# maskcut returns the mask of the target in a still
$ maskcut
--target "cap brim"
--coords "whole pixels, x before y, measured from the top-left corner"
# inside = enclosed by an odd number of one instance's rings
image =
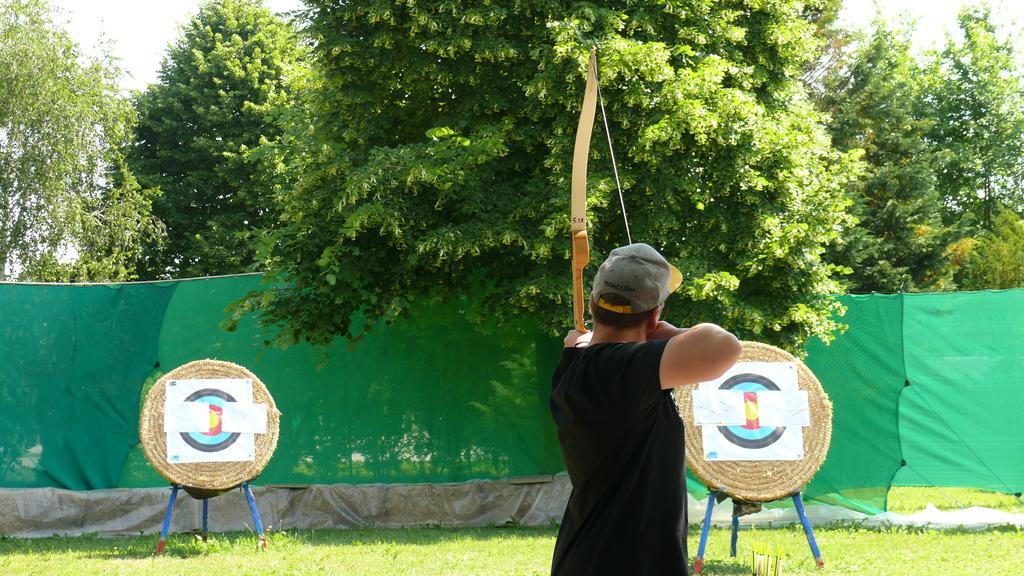
[[[671,294],[675,292],[681,285],[683,281],[683,276],[679,269],[678,269],[670,263],[668,265],[670,269],[670,276],[668,284],[668,293]]]

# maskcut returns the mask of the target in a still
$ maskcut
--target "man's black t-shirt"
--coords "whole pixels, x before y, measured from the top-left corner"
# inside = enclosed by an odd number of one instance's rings
[[[558,432],[565,464],[573,487],[556,542],[552,566],[552,575],[687,575],[686,522],[683,427],[671,393],[660,388],[660,364],[666,341],[639,343],[603,343],[584,348],[566,348],[554,375],[550,407]]]

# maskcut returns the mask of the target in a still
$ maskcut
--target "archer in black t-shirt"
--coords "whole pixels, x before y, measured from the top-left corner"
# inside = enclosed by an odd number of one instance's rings
[[[595,331],[582,334],[574,330],[567,335],[561,360],[554,375],[550,406],[573,490],[562,521],[553,555],[552,574],[556,576],[585,575],[687,575],[686,510],[683,428],[671,391],[675,387],[714,379],[726,371],[738,357],[742,346],[732,334],[713,324],[702,324],[687,330],[658,320],[665,298],[679,284],[673,281],[678,272],[649,245],[635,244],[613,250],[596,275],[590,306]]]

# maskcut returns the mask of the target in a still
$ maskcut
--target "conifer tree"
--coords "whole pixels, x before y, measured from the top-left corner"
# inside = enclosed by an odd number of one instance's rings
[[[920,100],[923,72],[910,54],[909,30],[891,30],[884,21],[878,20],[867,43],[852,55],[848,64],[828,78],[825,105],[833,118],[830,127],[834,145],[843,150],[862,149],[867,166],[864,176],[849,188],[854,214],[860,221],[834,250],[835,261],[849,268],[849,290],[856,292],[896,292],[928,289],[937,278],[948,233],[941,220],[940,199],[935,188],[935,178],[932,172],[933,149],[926,138],[934,123],[931,119],[918,117],[916,109]]]

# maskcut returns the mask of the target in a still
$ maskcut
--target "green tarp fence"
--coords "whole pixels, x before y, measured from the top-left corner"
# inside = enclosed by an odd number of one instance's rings
[[[828,347],[814,340],[807,347],[807,363],[819,378],[834,404],[832,445],[824,466],[808,487],[808,496],[872,513],[885,508],[885,495],[889,486],[954,486],[1018,494],[1024,491],[1024,439],[1019,432],[1024,395],[1024,289],[998,291],[842,296],[848,311],[843,321],[849,328]]]
[[[143,391],[163,373],[194,359],[215,358],[248,366],[268,387],[282,413],[279,448],[258,481],[265,484],[445,482],[557,472],[562,466],[547,411],[547,373],[557,360],[560,343],[526,323],[482,334],[463,318],[472,303],[462,301],[413,309],[407,322],[375,330],[351,352],[343,341],[321,351],[307,345],[276,349],[264,346],[265,337],[251,319],[229,334],[219,327],[226,306],[260,284],[259,275],[212,279],[151,284],[71,286],[0,285],[0,486],[5,487],[56,487],[76,490],[167,485],[147,464],[138,443],[138,419]]]
[[[143,458],[137,432],[140,403],[146,389],[164,372],[194,359],[215,358],[245,364],[269,387],[282,414],[279,449],[258,482],[266,484],[445,482],[557,473],[563,468],[547,408],[549,379],[562,343],[528,318],[500,329],[480,328],[465,319],[474,306],[470,299],[414,307],[407,318],[391,327],[378,327],[353,349],[340,341],[323,351],[304,345],[282,350],[265,346],[266,336],[250,318],[229,334],[220,328],[224,307],[261,283],[259,275],[161,283],[79,286],[0,284],[0,487],[53,487],[77,490],[165,485]],[[835,414],[832,447],[822,470],[808,488],[808,496],[870,512],[884,508],[886,492],[891,484],[967,486],[1014,493],[1024,488],[1024,450],[1016,434],[1017,415],[1024,402],[1024,290],[974,293],[844,296],[848,329],[829,346],[810,342],[807,361],[833,399]]]

